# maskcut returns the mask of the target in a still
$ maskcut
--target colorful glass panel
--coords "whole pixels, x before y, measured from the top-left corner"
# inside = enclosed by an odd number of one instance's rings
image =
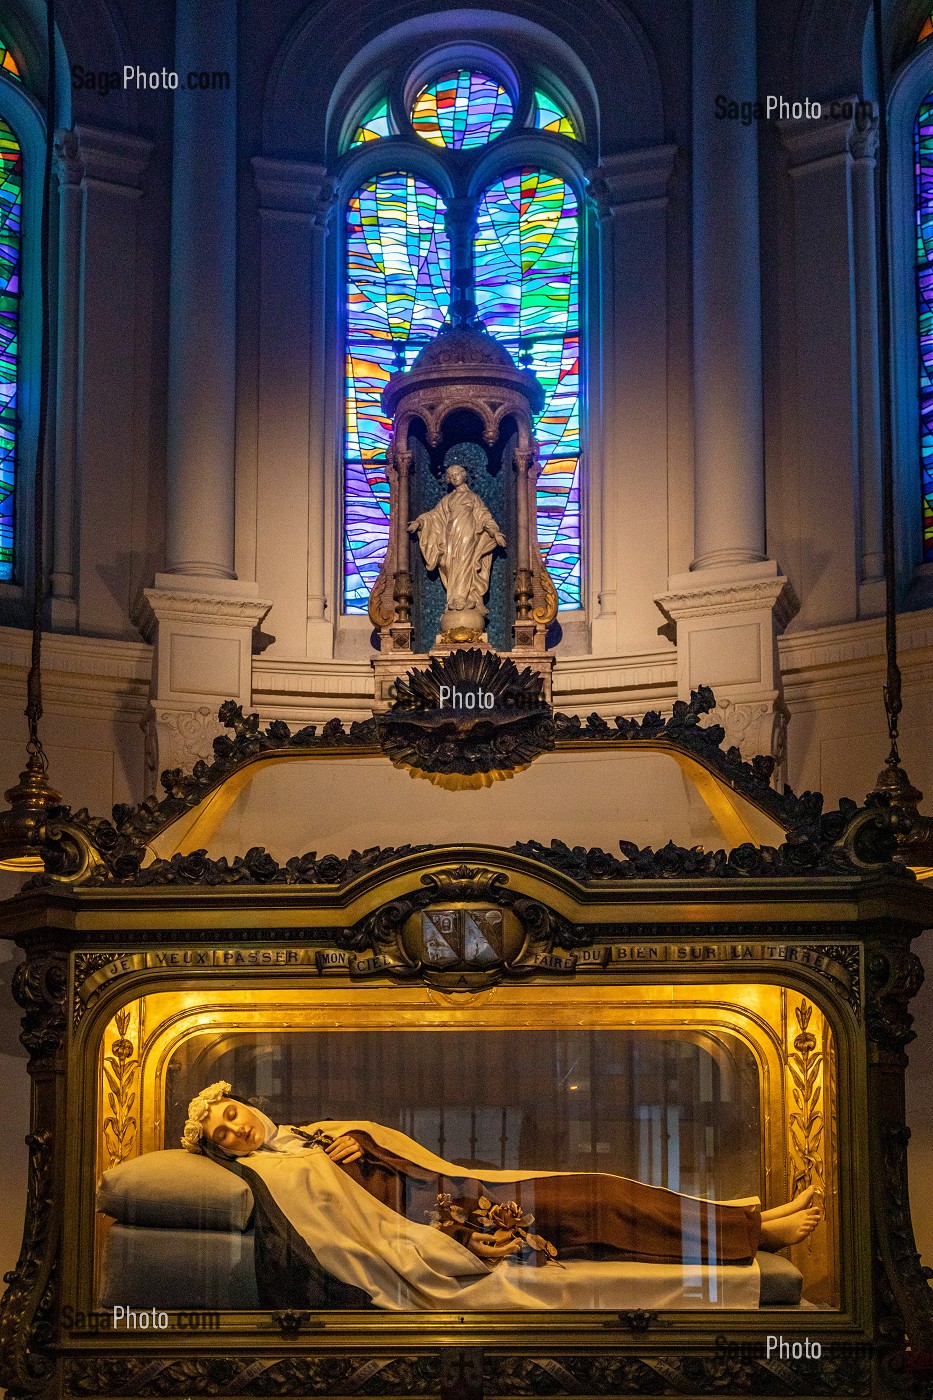
[[[579,360],[579,210],[574,192],[560,177],[528,167],[512,173],[488,188],[479,204],[475,251],[477,307],[489,330],[538,376],[546,392],[545,407],[536,424],[542,469],[538,482],[538,531],[542,549],[562,608],[581,607]]]
[[[21,82],[21,75],[17,64],[5,41],[0,37],[0,69],[6,76],[14,78]]]
[[[356,130],[350,144],[351,149],[371,141],[379,139],[390,135],[389,112],[387,99],[381,99],[366,115]]]
[[[16,446],[20,249],[22,200],[22,158],[19,144],[9,126],[0,118],[0,580],[10,580],[13,575],[13,547]]]
[[[917,39],[918,44],[924,41],[933,34],[933,14],[925,20],[925,21],[918,34]]]
[[[919,396],[923,523],[923,555],[925,562],[933,561],[933,91],[920,105],[915,130],[916,204],[916,266],[919,336]]]
[[[535,90],[535,127],[549,133],[567,136],[578,140],[578,133],[570,118],[559,104],[543,91]]]
[[[410,174],[392,173],[368,182],[349,201],[347,211],[347,338],[345,484],[345,611],[364,614],[388,543],[389,496],[385,461],[391,426],[381,408],[381,393],[391,374],[404,364],[409,366],[418,349],[438,332],[449,307],[449,248],[444,226],[444,207],[436,190]]]
[[[506,90],[494,79],[482,73],[461,69],[444,75],[428,86],[417,96],[411,115],[412,124],[416,133],[432,144],[453,149],[479,147],[491,141],[509,126],[513,115],[512,102]]]

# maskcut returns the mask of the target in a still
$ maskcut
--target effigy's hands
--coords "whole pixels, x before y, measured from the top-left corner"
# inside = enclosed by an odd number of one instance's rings
[[[364,1156],[363,1151],[352,1137],[345,1135],[335,1138],[331,1144],[324,1149],[331,1160],[338,1164],[350,1164],[359,1160]]]
[[[490,1242],[489,1236],[479,1232],[472,1232],[467,1243],[467,1248],[481,1259],[485,1261],[495,1263],[522,1250],[522,1242],[518,1239],[510,1239],[498,1244]]]
[[[425,516],[422,514],[408,524],[407,528],[409,533],[414,533],[419,531],[422,525]]]

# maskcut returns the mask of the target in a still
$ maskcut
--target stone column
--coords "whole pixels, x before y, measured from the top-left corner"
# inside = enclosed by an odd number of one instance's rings
[[[139,286],[144,201],[143,180],[152,150],[151,143],[126,133],[78,125],[72,149],[80,169],[80,234],[75,365],[81,367],[75,381],[73,494],[69,502],[66,460],[64,490],[55,500],[55,573],[67,574],[67,536],[71,532],[77,575],[78,626],[81,632],[130,640],[139,638],[130,615],[133,598],[132,551],[143,547],[136,529],[135,503],[146,490],[145,454],[138,449],[140,433],[137,348],[149,332]],[[56,429],[68,431],[67,404],[61,402],[63,417]],[[71,507],[71,519],[66,527],[61,516]]]
[[[589,191],[598,215],[597,276],[593,278],[588,320],[593,341],[598,337],[598,351],[591,356],[590,402],[584,500],[589,502],[589,602],[593,654],[615,656],[658,651],[657,616],[651,603],[652,593],[663,587],[669,572],[667,555],[668,367],[667,340],[667,192],[677,150],[673,145],[608,156],[590,176]]]
[[[859,160],[861,172],[855,177],[852,144],[855,127],[851,118],[832,119],[781,122],[780,135],[787,158],[793,208],[790,300],[795,310],[787,356],[794,442],[785,467],[797,507],[795,539],[788,547],[798,547],[795,575],[801,595],[800,626],[815,627],[851,622],[858,616],[864,565],[860,527],[860,468],[870,476],[877,471],[877,392],[877,367],[868,369],[868,384],[864,379],[859,340],[868,362],[876,354],[875,277],[872,270],[867,286],[859,283],[875,250],[868,248],[870,229],[857,230],[854,223],[854,181],[868,194],[871,141],[866,139]],[[866,543],[877,537],[877,532],[869,525]],[[868,480],[869,497],[875,488]]]
[[[79,313],[80,299],[81,192],[81,173],[77,140],[73,132],[61,131],[56,146],[56,166],[59,194],[57,337],[53,559],[51,577],[51,627],[58,631],[74,631],[77,627],[77,605],[75,583],[75,475]]]
[[[882,615],[885,604],[881,490],[881,414],[878,349],[877,220],[875,182],[878,141],[878,119],[864,120],[857,115],[850,133],[852,164],[853,289],[855,298],[860,549],[859,616]]]
[[[695,569],[757,562],[765,559],[758,177],[758,127],[714,118],[714,103],[717,93],[734,93],[753,100],[757,94],[755,0],[695,0],[693,12],[693,260],[695,471]]]
[[[328,579],[329,535],[333,504],[325,489],[333,454],[327,450],[325,385],[329,384],[325,319],[325,256],[334,193],[323,166],[259,157],[251,162],[259,201],[260,255],[256,522],[257,584],[275,602],[274,653],[295,659],[332,656],[334,619],[340,609],[332,578]]]
[[[229,580],[234,578],[234,478],[236,354],[236,206],[237,144],[236,91],[187,92],[182,85],[174,95],[169,366],[167,571],[172,574]],[[225,69],[236,72],[236,0],[180,0],[176,8],[175,70]]]
[[[236,354],[237,96],[233,82],[228,90],[186,92],[182,84],[174,95],[167,463],[167,568],[147,591],[138,622],[155,643],[150,751],[154,768],[183,766],[210,754],[219,702],[228,697],[250,705],[252,637],[270,604],[259,599],[256,581],[237,581],[234,566]],[[237,8],[235,0],[177,0],[174,67],[182,76],[191,70],[237,70]]]
[[[764,491],[757,126],[716,119],[714,103],[719,92],[753,100],[757,94],[755,0],[695,0],[693,14],[693,121],[695,557],[689,573],[669,578],[668,591],[654,600],[677,627],[679,691],[682,699],[701,683],[714,687],[728,742],[738,744],[746,758],[762,752],[783,759],[785,720],[775,635],[793,613],[797,600],[777,565],[766,559]]]

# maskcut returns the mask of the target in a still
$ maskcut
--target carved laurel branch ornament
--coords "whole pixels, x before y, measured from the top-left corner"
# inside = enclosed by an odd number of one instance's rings
[[[638,720],[618,716],[612,723],[595,714],[584,720],[551,712],[538,695],[539,677],[493,658],[500,667],[502,728],[464,743],[456,736],[435,732],[428,717],[418,738],[411,731],[429,712],[426,689],[439,679],[400,681],[397,703],[385,715],[346,726],[338,718],[294,732],[280,719],[261,730],[258,718],[230,700],[219,707],[219,720],[233,733],[214,738],[214,762],[198,761],[189,774],[176,769],[162,773],[163,798],[150,797],[138,806],[116,805],[111,821],[63,806],[51,809],[43,851],[46,873],[27,883],[33,887],[61,880],[92,885],[194,885],[341,884],[392,860],[426,847],[373,848],[341,857],[308,852],[279,863],[259,846],[232,860],[211,858],[203,850],[147,863],[146,842],[203,799],[243,764],[289,752],[337,753],[348,748],[413,756],[424,772],[503,763],[502,743],[519,766],[546,748],[647,742],[696,756],[734,790],[750,798],[787,828],[787,840],[775,848],[745,843],[728,852],[667,845],[659,850],[620,840],[620,855],[554,841],[519,843],[511,849],[582,881],[627,879],[781,877],[846,874],[869,869],[912,879],[905,867],[894,861],[899,817],[880,799],[870,799],[864,807],[844,798],[835,811],[824,812],[821,793],[776,792],[770,785],[775,760],[766,755],[745,763],[736,747],[722,752],[723,727],[700,724],[717,703],[708,687],[693,692],[690,702],[677,702],[667,720],[654,710]],[[517,712],[527,710],[532,725],[512,743],[508,734]]]
[[[793,1092],[796,1109],[789,1118],[791,1144],[793,1149],[793,1193],[813,1185],[825,1196],[822,1143],[824,1126],[823,1087],[823,1052],[809,1028],[813,1009],[804,998],[795,1009],[798,1031],[793,1040],[793,1052],[789,1055],[787,1064],[793,1083]]]

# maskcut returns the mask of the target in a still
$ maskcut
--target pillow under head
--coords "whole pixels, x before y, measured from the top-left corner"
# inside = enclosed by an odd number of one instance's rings
[[[207,1158],[178,1148],[149,1153],[126,1161],[104,1172],[98,1187],[97,1209],[127,1225],[215,1230],[246,1230],[254,1208],[252,1195],[244,1180]]]

